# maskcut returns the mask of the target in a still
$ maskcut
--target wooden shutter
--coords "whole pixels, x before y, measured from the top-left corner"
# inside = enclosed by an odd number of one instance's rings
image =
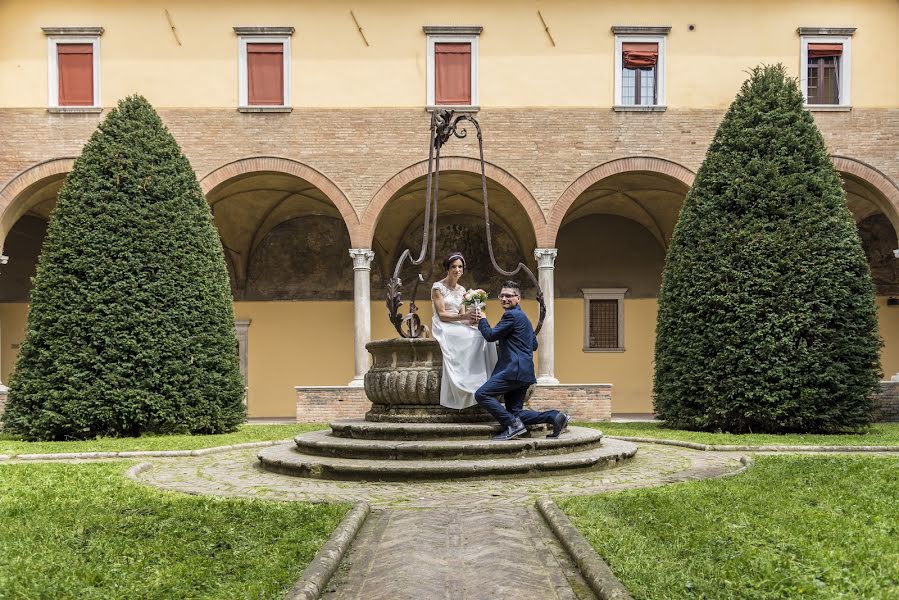
[[[619,348],[619,311],[618,300],[612,299],[590,299],[589,304],[589,348],[608,349]]]
[[[279,106],[284,104],[284,45],[280,43],[247,43],[247,65],[248,105],[274,105]]]
[[[94,99],[93,44],[57,44],[58,80],[58,102],[60,106],[94,106]]]
[[[435,102],[439,105],[471,105],[471,43],[435,43]]]

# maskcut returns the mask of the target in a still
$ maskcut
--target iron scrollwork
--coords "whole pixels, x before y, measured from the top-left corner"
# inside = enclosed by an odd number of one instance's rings
[[[417,258],[413,258],[411,250],[406,248],[400,256],[387,286],[387,304],[390,321],[402,338],[417,338],[427,334],[428,328],[422,324],[415,300],[419,284],[429,280],[433,274],[436,257],[438,204],[441,148],[453,137],[461,139],[467,136],[466,121],[473,125],[477,133],[487,245],[491,264],[498,273],[506,277],[512,277],[522,271],[526,273],[536,288],[536,297],[539,307],[539,317],[534,333],[540,332],[546,313],[543,293],[535,274],[521,261],[513,271],[506,271],[497,264],[492,244],[488,194],[482,132],[478,120],[469,114],[456,115],[450,110],[434,111],[431,116],[424,217],[421,248]],[[426,274],[419,272],[414,282],[409,302],[409,313],[402,317],[400,310],[402,306],[400,272],[407,259],[414,266],[422,266],[428,255],[428,242],[430,242],[430,260]]]

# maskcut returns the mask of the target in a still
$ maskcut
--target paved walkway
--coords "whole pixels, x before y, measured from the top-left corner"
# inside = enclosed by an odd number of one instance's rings
[[[322,598],[370,600],[492,600],[497,599],[534,600],[583,600],[595,598],[533,505],[537,497],[591,494],[631,488],[654,486],[731,474],[743,469],[739,454],[711,452],[642,443],[636,456],[620,465],[603,470],[527,479],[504,479],[446,482],[338,482],[290,477],[264,471],[258,466],[257,449],[245,449],[204,456],[150,459],[152,465],[137,475],[139,481],[163,488],[191,493],[287,500],[368,502],[374,508]],[[621,445],[620,441],[606,439],[605,446]]]

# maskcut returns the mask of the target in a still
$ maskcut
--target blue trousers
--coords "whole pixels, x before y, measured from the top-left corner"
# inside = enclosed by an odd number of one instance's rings
[[[475,398],[479,405],[485,409],[505,428],[511,427],[517,417],[526,425],[545,423],[552,423],[559,411],[555,410],[543,411],[525,410],[523,407],[526,393],[531,383],[490,378],[475,393]],[[497,399],[500,394],[505,396],[505,406]]]

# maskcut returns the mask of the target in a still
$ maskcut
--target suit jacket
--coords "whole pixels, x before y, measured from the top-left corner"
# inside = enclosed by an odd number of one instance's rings
[[[533,358],[533,353],[538,346],[535,334],[529,319],[518,305],[505,311],[495,328],[491,328],[485,317],[478,322],[478,327],[483,337],[489,342],[499,341],[498,348],[498,360],[491,378],[513,381],[518,381],[530,384],[536,383]]]

